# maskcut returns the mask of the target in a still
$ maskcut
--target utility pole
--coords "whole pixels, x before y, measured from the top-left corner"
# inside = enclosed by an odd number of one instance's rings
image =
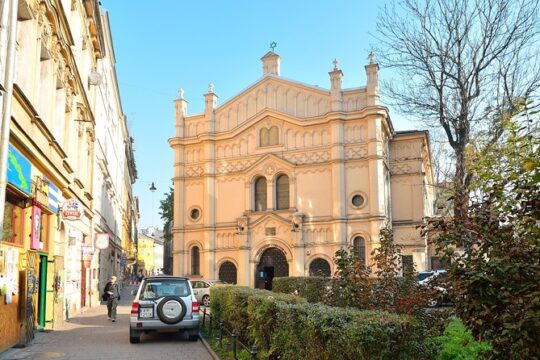
[[[2,12],[1,16],[0,31],[5,32],[7,28],[7,37],[8,39],[6,52],[5,73],[4,81],[5,91],[2,95],[3,99],[0,133],[0,242],[3,238],[3,233],[4,211],[6,193],[7,179],[7,168],[9,139],[11,116],[11,108],[13,93],[16,47],[16,35],[18,4],[18,0],[6,0],[7,6]]]

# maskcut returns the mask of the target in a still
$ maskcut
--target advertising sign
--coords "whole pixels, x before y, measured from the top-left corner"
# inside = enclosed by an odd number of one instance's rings
[[[82,218],[83,214],[83,209],[82,205],[79,201],[75,200],[71,199],[73,200],[67,200],[62,206],[62,218],[65,220],[79,220]]]
[[[7,180],[11,184],[29,196],[31,193],[31,163],[10,144],[8,148]]]

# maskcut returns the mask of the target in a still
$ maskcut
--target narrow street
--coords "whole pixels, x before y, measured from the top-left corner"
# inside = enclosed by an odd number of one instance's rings
[[[129,314],[133,297],[130,293],[134,286],[128,286],[123,289],[119,306],[117,322],[113,323],[107,320],[107,311],[105,305],[89,309],[79,316],[71,319],[60,329],[48,332],[39,332],[30,346],[22,349],[10,349],[0,355],[0,360],[55,359],[75,359],[79,360],[88,359],[128,359],[132,360],[141,359],[172,359],[195,360],[207,360],[212,359],[200,340],[196,342],[190,342],[181,334],[143,334],[140,344],[130,344],[128,335],[129,327]]]

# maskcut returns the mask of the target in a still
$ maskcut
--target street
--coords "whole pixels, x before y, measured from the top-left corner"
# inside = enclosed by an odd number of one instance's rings
[[[190,342],[181,334],[143,334],[140,344],[130,344],[128,335],[129,327],[129,314],[133,297],[130,293],[134,286],[128,286],[123,289],[120,303],[118,307],[118,317],[115,323],[108,321],[106,306],[102,305],[89,309],[81,315],[71,319],[60,329],[48,332],[39,332],[31,346],[21,349],[10,349],[0,355],[0,360],[55,359],[131,359],[171,359],[194,360],[208,360],[212,358],[200,341]]]

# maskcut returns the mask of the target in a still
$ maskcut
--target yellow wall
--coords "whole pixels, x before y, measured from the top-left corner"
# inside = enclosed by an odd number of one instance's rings
[[[154,267],[154,240],[144,235],[140,234],[138,240],[138,249],[137,258],[139,263],[144,262],[144,270],[149,271]]]

